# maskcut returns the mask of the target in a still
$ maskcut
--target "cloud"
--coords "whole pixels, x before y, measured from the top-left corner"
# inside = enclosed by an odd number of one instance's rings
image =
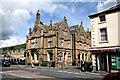
[[[1,13],[0,13],[2,16],[1,15],[2,21],[1,25],[0,23],[1,26],[0,27],[1,28],[0,32],[2,32],[2,40],[9,39],[11,35],[12,36],[14,34],[15,28],[13,28],[17,25],[22,25],[20,26],[27,24],[27,19],[28,21],[31,17],[28,11],[23,9],[16,9],[14,10],[10,10],[4,11],[6,10],[1,10]]]
[[[0,40],[0,44],[3,44],[1,45],[0,46],[0,48],[5,47],[14,46],[12,45],[17,45],[25,43],[26,42],[22,40],[14,37],[12,37],[6,40]]]
[[[102,11],[116,4],[116,0],[104,0],[106,1],[101,2],[103,1],[99,1],[97,7],[98,12]]]
[[[0,25],[1,30],[0,31],[2,34],[2,38],[3,40],[8,39],[14,34],[15,28],[14,30],[13,27],[14,25],[14,29],[16,26],[17,25],[25,26],[29,23],[27,22],[30,18],[31,20],[32,15],[31,17],[30,12],[34,15],[32,16],[35,16],[38,9],[40,10],[44,10],[46,12],[50,13],[52,15],[53,12],[57,7],[58,6],[50,2],[44,3],[46,2],[41,2],[37,0],[35,1],[37,2],[26,1],[18,2],[20,1],[10,0],[9,1],[7,0],[1,2],[5,2],[3,3],[2,4],[2,9],[0,9],[0,16],[1,14],[0,18],[3,20],[1,20],[2,22],[0,23],[1,27]],[[65,8],[65,6],[60,6],[63,8]],[[48,1],[50,0],[46,0]],[[38,3],[39,2],[41,3]]]
[[[57,5],[60,7],[66,9],[68,9],[67,6],[60,4],[62,5]]]

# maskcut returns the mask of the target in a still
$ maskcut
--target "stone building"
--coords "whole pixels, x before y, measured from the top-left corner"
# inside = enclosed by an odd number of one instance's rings
[[[25,57],[24,52],[25,54],[25,49],[23,48],[19,49],[17,49],[11,50],[3,51],[5,55],[6,53],[7,57],[7,61],[8,60],[12,63],[16,62],[16,61],[20,62],[24,62],[25,64]]]
[[[78,25],[71,26],[70,29],[72,37],[72,53],[74,54],[73,57],[73,63],[74,61],[76,66],[76,64],[81,66],[82,62],[84,65],[84,62],[91,62],[91,58],[90,57],[91,55],[89,49],[91,46],[91,38],[90,34],[89,29],[85,32],[85,31],[82,24],[84,23],[82,21],[80,26]]]
[[[52,23],[52,20],[51,20],[49,25],[47,25],[40,21],[40,16],[39,9],[36,15],[36,20],[33,30],[29,29],[29,34],[26,38],[26,47],[27,55],[26,62],[27,64],[31,62],[31,61],[35,63],[39,63],[39,65],[44,64],[42,63],[46,63],[46,64],[54,62],[55,64],[55,66],[60,66],[64,64],[64,66],[72,65],[73,62],[78,64],[77,61],[79,60],[76,60],[77,58],[74,59],[73,55],[77,53],[73,52],[73,40],[73,36],[71,31],[68,27],[67,22],[67,20],[65,16],[63,20],[56,23]],[[79,38],[80,33],[79,35],[80,28],[79,27],[76,33],[77,35],[75,36]],[[84,36],[85,35],[89,34],[83,30],[82,28]],[[80,53],[80,49],[78,50],[74,50],[75,51]],[[89,44],[86,44],[86,49],[88,45]],[[81,47],[77,47],[76,49],[77,49]],[[76,40],[75,42],[77,43]],[[85,53],[87,53],[86,51]],[[87,36],[86,37],[87,39]],[[79,43],[79,40],[78,41]]]

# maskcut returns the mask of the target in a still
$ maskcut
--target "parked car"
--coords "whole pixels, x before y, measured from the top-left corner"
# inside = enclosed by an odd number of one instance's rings
[[[120,80],[120,71],[116,73],[112,73],[105,75],[103,80]]]
[[[11,64],[10,63],[8,60],[2,60],[2,67],[6,66],[10,67]]]

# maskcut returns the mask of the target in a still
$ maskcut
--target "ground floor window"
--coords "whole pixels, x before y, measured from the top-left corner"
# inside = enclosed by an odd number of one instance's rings
[[[84,61],[84,54],[82,54],[82,61]]]
[[[32,60],[34,60],[34,54],[32,54]]]
[[[87,54],[85,54],[85,61],[87,61]]]

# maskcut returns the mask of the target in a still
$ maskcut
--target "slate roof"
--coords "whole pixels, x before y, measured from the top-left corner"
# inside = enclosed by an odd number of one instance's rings
[[[90,15],[87,17],[93,18],[91,17],[96,17],[101,14],[106,14],[113,13],[119,11],[120,11],[120,4],[117,4],[101,12],[99,12],[95,14]]]

